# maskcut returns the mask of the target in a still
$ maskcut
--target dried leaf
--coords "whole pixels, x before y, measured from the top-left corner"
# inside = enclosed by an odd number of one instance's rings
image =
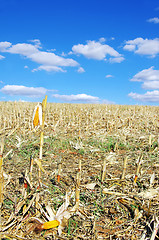
[[[151,199],[155,197],[159,194],[159,188],[154,189],[150,188],[152,189],[149,189],[146,191],[141,192],[137,194],[139,196],[146,199]]]
[[[90,190],[94,190],[94,189],[96,185],[96,183],[92,183],[84,185],[83,184],[84,187]]]

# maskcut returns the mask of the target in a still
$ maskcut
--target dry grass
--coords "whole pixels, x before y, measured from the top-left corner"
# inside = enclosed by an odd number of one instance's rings
[[[41,129],[32,129],[32,115],[35,103],[28,103],[0,102],[0,134],[1,142],[4,138],[3,163],[0,179],[3,186],[3,201],[1,209],[1,239],[13,239],[146,239],[158,239],[159,235],[158,231],[159,201],[159,162],[158,158],[159,148],[158,144],[159,130],[159,107],[82,104],[47,104],[45,116],[43,149],[42,159],[39,159]],[[70,218],[63,222],[64,227],[60,236],[56,228],[35,232],[31,221],[34,216],[44,222],[48,221],[48,205],[56,211],[64,202],[66,192],[71,194],[68,212],[75,204],[77,208],[72,214]],[[40,168],[41,174],[41,187],[39,188],[38,173]]]

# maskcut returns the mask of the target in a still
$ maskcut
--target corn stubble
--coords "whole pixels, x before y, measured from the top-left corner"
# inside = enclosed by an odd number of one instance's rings
[[[32,103],[0,102],[0,109],[1,113],[0,120],[0,133],[1,143],[0,166],[0,217],[1,239],[112,239],[155,239],[159,237],[158,230],[159,226],[158,221],[159,211],[158,207],[159,199],[159,176],[158,147],[159,107],[80,104],[55,104],[47,103],[47,95],[42,103],[36,104]]]

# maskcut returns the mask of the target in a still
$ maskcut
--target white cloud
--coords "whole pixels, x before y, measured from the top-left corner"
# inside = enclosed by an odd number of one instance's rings
[[[1,52],[5,52],[7,48],[9,48],[12,44],[10,42],[4,41],[6,42],[0,42],[0,50]]]
[[[135,50],[137,46],[143,43],[144,39],[142,38],[137,38],[133,40],[126,41],[126,45],[122,48],[124,48],[124,50],[133,51]]]
[[[32,70],[32,72],[43,70],[47,71],[48,72],[53,72],[51,71],[56,72],[66,72],[66,71],[59,67],[55,66],[51,66],[45,65],[47,66],[44,65],[42,65],[37,68]]]
[[[109,61],[111,63],[120,63],[125,60],[125,58],[121,56],[121,57],[110,58]]]
[[[77,71],[79,73],[84,73],[85,72],[84,68],[80,67],[79,67]]]
[[[153,66],[147,69],[145,69],[139,72],[135,75],[134,76],[131,80],[131,81],[142,82],[143,82],[142,87],[144,89],[159,89],[159,70],[154,70],[154,67]]]
[[[35,53],[38,53],[39,51],[37,47],[37,46],[32,45],[32,44],[23,43],[20,43],[13,45],[5,51],[7,52],[15,54],[19,54],[24,56],[30,58],[31,55]]]
[[[0,56],[0,60],[4,59],[5,57],[1,55]]]
[[[66,58],[56,55],[55,53],[42,51],[40,50],[41,46],[40,40],[36,39],[31,41],[34,43],[32,44],[24,43],[20,43],[13,45],[11,43],[7,42],[0,42],[0,51],[3,52],[7,52],[13,54],[19,54],[39,64],[42,64],[36,70],[57,71],[55,72],[60,71],[65,72],[64,70],[59,67],[74,67],[79,65],[76,61],[70,58]],[[34,72],[35,70],[35,69],[33,70]]]
[[[154,67],[153,66],[147,69],[145,69],[136,74],[131,80],[132,81],[142,82],[149,81],[159,81],[159,70],[154,70]]]
[[[62,100],[64,102],[72,102],[85,103],[89,103],[104,104],[115,104],[115,103],[105,99],[101,99],[98,97],[85,94],[81,94],[73,95],[75,94],[69,95],[64,95],[56,94],[51,95],[55,98]]]
[[[145,102],[159,102],[159,91],[155,90],[153,91],[149,91],[144,94],[140,94],[134,93],[132,92],[127,95],[135,100]]]
[[[127,44],[124,46],[124,50],[133,51],[135,50],[136,45],[134,44]]]
[[[143,89],[159,89],[159,81],[147,81],[143,83],[142,86]]]
[[[147,20],[148,22],[157,24],[158,22],[159,24],[159,18],[157,17],[153,17],[155,18],[151,18]]]
[[[47,52],[38,51],[38,52],[31,54],[29,57],[31,60],[37,63],[42,64],[46,66],[69,66],[73,67],[78,65],[78,64],[75,60],[68,58],[64,58],[53,53]]]
[[[121,54],[120,54],[115,50],[113,48],[106,44],[102,44],[101,42],[92,41],[88,41],[87,44],[83,45],[83,44],[74,45],[72,48],[72,53],[77,54],[77,55],[80,54],[85,56],[86,58],[98,60],[106,60],[106,56],[109,55],[112,57],[118,58],[121,57]]]
[[[102,36],[99,40],[99,42],[103,43],[104,42],[107,40],[103,37]]]
[[[30,42],[33,42],[37,48],[41,48],[41,43],[39,39],[33,39],[35,40],[30,40]]]
[[[63,52],[61,54],[62,58],[63,57],[67,56],[67,54]]]
[[[154,67],[149,67],[151,68],[145,69],[139,72],[135,75],[134,76],[130,81],[143,82],[142,87],[144,89],[152,89],[155,91],[149,91],[144,94],[132,93],[129,94],[128,96],[129,96],[136,100],[140,101],[155,102],[159,102],[159,91],[155,90],[158,89],[159,89],[159,70],[154,70]]]
[[[48,90],[42,87],[33,88],[35,87],[29,87],[17,85],[7,85],[3,87],[0,91],[5,94],[8,95],[15,96],[19,96],[36,97],[40,97],[46,94],[47,91]]]
[[[26,65],[23,67],[26,69],[30,68]]]
[[[74,94],[70,95],[66,95],[54,94],[52,96],[55,98],[59,99],[63,101],[70,102],[74,101],[81,102],[94,103],[99,102],[100,98],[99,100],[99,97],[97,97],[85,94],[81,94],[73,95]]]
[[[106,78],[112,78],[114,76],[109,74],[104,77]]]
[[[137,39],[126,41],[126,42],[125,46],[123,48],[124,50],[133,51],[137,54],[143,55],[147,55],[153,57],[155,57],[159,52],[159,38],[151,39],[135,38]]]

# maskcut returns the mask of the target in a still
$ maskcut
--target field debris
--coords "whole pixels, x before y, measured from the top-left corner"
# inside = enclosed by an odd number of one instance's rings
[[[0,239],[6,240],[11,239],[41,240],[66,239],[114,239],[127,240],[131,239],[154,240],[159,239],[159,157],[159,132],[159,107],[147,106],[127,106],[99,104],[65,104],[47,103],[47,96],[41,103],[0,102],[0,109],[1,113],[0,120],[0,145],[1,149],[0,158]]]

